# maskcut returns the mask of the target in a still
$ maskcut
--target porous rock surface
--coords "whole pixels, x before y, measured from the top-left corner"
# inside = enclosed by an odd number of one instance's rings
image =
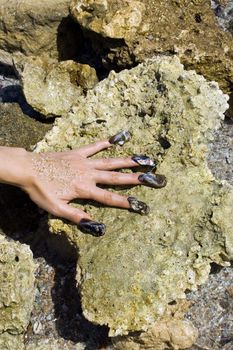
[[[187,349],[197,340],[198,332],[190,320],[184,320],[184,313],[189,309],[190,304],[187,300],[183,300],[173,305],[169,305],[163,317],[153,324],[153,326],[149,328],[147,332],[137,332],[139,333],[126,336],[120,336],[112,338],[112,345],[114,350],[144,350],[148,349],[165,350],[168,348],[168,344],[173,349]]]
[[[95,221],[104,222],[107,226],[107,233],[101,239],[81,233],[76,226],[57,219],[50,219],[50,230],[57,234],[66,233],[69,239],[77,248],[79,253],[77,279],[80,290],[84,315],[92,322],[109,326],[111,336],[149,329],[164,314],[167,304],[175,300],[185,298],[185,289],[195,290],[198,284],[204,283],[208,277],[211,261],[225,266],[233,254],[232,210],[233,198],[232,187],[215,179],[208,168],[206,160],[208,139],[214,129],[218,128],[226,110],[228,97],[222,93],[215,82],[208,82],[201,76],[192,71],[185,71],[178,58],[160,56],[149,60],[130,70],[125,70],[117,74],[112,72],[106,80],[102,81],[92,90],[88,91],[86,98],[82,97],[79,102],[66,117],[57,120],[54,127],[38,145],[35,151],[59,150],[75,148],[98,139],[109,137],[123,129],[130,130],[133,139],[123,147],[114,147],[102,154],[111,157],[136,154],[146,154],[158,160],[157,173],[166,174],[168,182],[165,188],[157,190],[142,186],[129,189],[115,188],[118,192],[137,197],[150,205],[151,211],[148,216],[143,216],[124,210],[86,204],[85,208]]]
[[[63,28],[69,29],[70,24],[66,20],[69,13],[69,6],[70,0],[43,0],[39,1],[29,0],[0,0],[0,51],[0,61],[5,62],[8,55],[10,63],[10,57],[18,53],[25,55],[47,55],[56,59],[61,55],[65,48],[69,52],[71,57],[77,49],[78,43],[78,35],[75,36],[75,30],[70,32],[70,37],[66,39],[66,35]],[[76,48],[74,44],[76,42]]]
[[[19,59],[16,65],[22,84],[25,97],[29,105],[45,116],[59,116],[68,112],[72,105],[76,103],[84,92],[86,90],[94,87],[98,80],[95,69],[86,64],[82,64],[69,60],[58,63],[53,63],[47,59],[32,57],[32,56],[26,59],[20,60]]]
[[[195,69],[199,73],[204,75],[208,80],[217,80],[226,93],[230,91],[233,80],[233,69],[232,65],[233,49],[232,35],[220,27],[211,5],[210,1],[196,0],[169,1],[165,0],[152,1],[148,0],[141,1],[109,0],[72,0],[70,7],[72,16],[81,26],[85,35],[91,39],[93,47],[102,57],[104,64],[108,66],[117,65],[121,67],[127,67],[159,53],[178,55],[187,68]]]
[[[32,253],[28,246],[15,242],[9,242],[2,236],[0,236],[0,264],[1,268],[0,287],[0,348],[6,350],[19,350],[24,349],[23,342],[23,334],[26,330],[28,325],[33,304],[35,291],[34,282],[35,281],[34,274],[37,265],[33,262]]]
[[[59,343],[59,341],[51,339],[45,339],[43,340],[38,342],[32,343],[27,344],[25,350],[85,350],[85,346],[82,344],[78,344],[71,346],[65,346],[67,345],[62,342],[63,343]]]

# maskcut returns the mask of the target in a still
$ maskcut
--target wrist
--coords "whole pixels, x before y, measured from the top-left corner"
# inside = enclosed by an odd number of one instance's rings
[[[4,147],[0,147],[0,182],[24,188],[30,181],[33,175],[33,171],[30,160],[31,158],[30,152],[27,152],[24,148]]]

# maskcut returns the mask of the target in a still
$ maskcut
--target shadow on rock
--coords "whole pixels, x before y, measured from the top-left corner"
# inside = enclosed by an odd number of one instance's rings
[[[80,342],[85,342],[87,350],[96,350],[100,348],[108,342],[108,328],[94,325],[85,319],[82,313],[80,297],[79,292],[76,286],[76,279],[77,251],[68,241],[66,235],[52,235],[49,231],[47,223],[47,214],[37,208],[35,204],[31,202],[27,195],[20,190],[11,186],[5,185],[0,185],[0,231],[10,238],[29,245],[33,253],[34,259],[43,258],[47,265],[51,266],[54,271],[54,279],[52,282],[53,287],[50,292],[52,297],[53,307],[53,317],[56,322],[54,329],[55,337],[61,337],[66,340],[69,340],[75,343]],[[34,335],[31,327],[29,327],[29,333],[26,337],[32,340],[39,337]],[[37,317],[36,311],[33,310],[34,317]],[[45,304],[49,302],[46,299]],[[43,307],[40,312],[43,313]]]
[[[24,96],[24,94],[21,86],[19,85],[10,85],[1,89],[0,90],[0,102],[7,103],[18,103],[23,113],[28,116],[44,122],[45,122],[45,117],[41,114],[32,108],[27,102]],[[50,124],[54,119],[55,118],[51,119],[50,117],[49,122]]]

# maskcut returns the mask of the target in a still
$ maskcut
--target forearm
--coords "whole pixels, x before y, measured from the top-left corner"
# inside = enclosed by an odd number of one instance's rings
[[[0,182],[9,184],[21,187],[24,187],[27,183],[30,177],[29,164],[30,164],[29,159],[29,152],[22,148],[6,147],[0,147]]]

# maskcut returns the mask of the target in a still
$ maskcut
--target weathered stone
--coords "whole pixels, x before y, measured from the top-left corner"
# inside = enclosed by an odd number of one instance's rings
[[[146,332],[142,333],[137,341],[134,336],[130,337],[125,337],[125,339],[117,343],[114,347],[114,349],[119,350],[143,350],[150,349],[163,350],[167,349],[168,344],[173,349],[187,349],[194,343],[197,338],[198,333],[196,329],[189,320],[171,320],[173,319],[165,321],[159,321],[151,328]]]
[[[196,340],[198,335],[198,331],[191,322],[187,320],[183,320],[185,312],[189,309],[190,303],[184,300],[173,305],[169,305],[164,316],[160,319],[146,332],[125,336],[119,336],[112,339],[112,345],[115,350],[144,350],[148,349],[161,350],[165,350],[169,348],[176,349],[188,349]]]
[[[8,333],[3,333],[1,334],[0,335],[0,349],[3,350],[25,350],[24,343],[23,335],[12,335]]]
[[[123,147],[113,147],[102,154],[109,156],[117,156],[137,154],[146,154],[158,160],[158,173],[166,175],[168,180],[167,186],[159,190],[139,186],[133,189],[115,189],[119,192],[139,198],[150,205],[151,211],[148,216],[142,216],[124,210],[94,206],[90,203],[84,206],[94,219],[107,225],[107,232],[105,236],[98,238],[82,234],[75,226],[57,219],[50,220],[51,231],[60,234],[64,232],[68,235],[69,240],[78,247],[79,253],[77,280],[79,284],[84,315],[92,322],[109,325],[111,336],[136,331],[148,330],[164,314],[167,304],[177,299],[184,298],[186,289],[195,290],[198,284],[204,283],[208,277],[211,261],[225,266],[228,260],[233,257],[232,207],[233,201],[233,191],[231,186],[216,180],[208,169],[206,160],[208,139],[224,117],[228,99],[214,82],[208,82],[193,71],[185,71],[176,57],[156,57],[128,71],[123,71],[118,74],[112,72],[109,77],[87,93],[65,118],[57,120],[53,129],[37,147],[37,151],[58,150],[75,148],[98,139],[109,137],[123,129],[128,130],[132,133],[132,140]]]
[[[52,339],[46,339],[27,344],[26,349],[24,350],[85,350],[85,345],[80,343],[78,344],[69,344],[64,343],[64,341],[59,342],[58,340]]]
[[[22,347],[22,338],[21,334],[27,329],[33,304],[35,291],[34,284],[35,279],[34,274],[36,266],[33,261],[32,257],[32,253],[28,247],[17,242],[9,242],[2,236],[0,236],[0,264],[1,268],[0,287],[0,347],[2,343],[6,347],[1,347],[1,349],[15,349],[20,350]]]
[[[74,58],[77,54],[81,39],[77,26],[68,18],[69,12],[69,6],[70,0],[43,0],[39,1],[29,0],[24,1],[6,0],[0,0],[0,49],[13,55],[19,52],[25,55],[47,55],[50,57],[63,59]],[[1,63],[1,54],[0,61]]]
[[[233,50],[233,42],[231,34],[224,31],[219,26],[215,15],[210,5],[210,1],[199,0],[195,1],[184,0],[180,1],[175,0],[171,1],[164,0],[154,1],[148,0],[144,1],[106,0],[73,0],[70,7],[72,16],[82,27],[85,35],[91,38],[93,46],[102,57],[104,63],[109,66],[127,67],[143,60],[156,54],[177,54],[186,67],[204,75],[208,80],[217,80],[226,93],[231,90],[233,79],[233,68],[232,64]]]
[[[23,147],[27,149],[27,150],[31,150],[36,143],[43,138],[46,132],[53,126],[51,125],[39,122],[35,119],[31,118],[23,113],[18,103],[2,103],[0,110],[0,146],[6,146]],[[7,92],[4,94],[7,95]]]
[[[24,94],[27,101],[35,110],[46,116],[60,116],[68,112],[72,105],[77,104],[84,90],[91,88],[98,82],[98,79],[94,68],[87,65],[74,62],[70,60],[57,63],[52,63],[44,59],[33,57],[29,57],[25,62],[25,58],[21,66],[21,62],[17,62],[16,66],[22,82]]]

